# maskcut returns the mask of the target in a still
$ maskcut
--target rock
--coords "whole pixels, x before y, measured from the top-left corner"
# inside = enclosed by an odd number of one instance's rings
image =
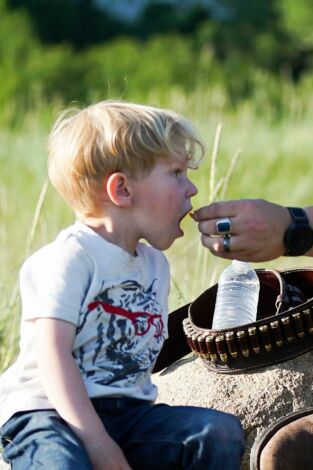
[[[153,376],[153,381],[159,388],[158,402],[163,402],[174,405],[188,405],[208,407],[232,413],[239,417],[245,430],[246,440],[246,449],[241,466],[241,470],[249,470],[249,464],[250,450],[257,435],[277,419],[291,412],[312,406],[313,368],[313,352],[309,352],[291,360],[273,366],[260,369],[252,373],[226,375],[218,374],[207,369],[201,359],[191,355],[187,356],[159,373]]]
[[[226,375],[218,374],[207,369],[201,360],[192,355],[187,356],[159,373],[153,375],[153,382],[159,387],[159,394],[157,402],[163,402],[174,405],[188,405],[208,407],[235,414],[240,418],[246,434],[246,449],[242,463],[241,470],[249,470],[249,462],[250,450],[257,435],[277,419],[291,412],[312,406],[313,372],[313,352],[309,352],[289,361],[264,368],[252,373]],[[5,470],[9,468],[0,458],[0,470]]]

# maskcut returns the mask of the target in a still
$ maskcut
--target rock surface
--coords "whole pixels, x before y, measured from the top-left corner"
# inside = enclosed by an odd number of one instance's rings
[[[246,449],[241,466],[241,470],[249,470],[249,463],[250,451],[256,436],[275,420],[291,412],[313,406],[312,394],[313,384],[313,352],[310,352],[289,361],[251,373],[234,375],[222,375],[207,370],[201,360],[191,355],[186,357],[159,373],[153,375],[153,381],[159,388],[158,402],[163,402],[174,405],[189,405],[209,407],[232,413],[239,417],[245,430],[246,438]],[[2,462],[0,457],[0,470],[8,470],[8,466]]]
[[[253,373],[224,375],[209,371],[200,359],[190,355],[184,358],[157,374],[153,375],[153,381],[159,388],[158,402],[163,402],[174,405],[189,405],[209,407],[235,414],[239,417],[245,430],[246,440],[246,449],[241,466],[241,470],[249,470],[250,450],[257,435],[275,420],[291,412],[312,406],[313,368],[313,352],[309,352],[289,361],[259,370]]]

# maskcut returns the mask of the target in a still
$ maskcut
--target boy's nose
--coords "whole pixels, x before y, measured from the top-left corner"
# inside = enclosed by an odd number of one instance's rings
[[[196,195],[198,191],[196,186],[188,179],[188,197],[192,197]]]

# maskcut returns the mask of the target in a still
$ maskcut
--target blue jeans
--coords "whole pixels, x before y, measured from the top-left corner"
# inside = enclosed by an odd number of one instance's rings
[[[239,470],[244,446],[243,432],[239,420],[232,415],[211,409],[182,406],[170,406],[163,404],[151,404],[146,401],[126,398],[103,398],[92,401],[107,431],[120,446],[133,470],[172,470],[176,469],[215,470]],[[38,410],[29,412],[21,412],[14,415],[0,430],[4,460],[12,465],[13,470],[40,470],[46,468],[50,470],[92,470],[89,458],[81,442],[55,410]]]

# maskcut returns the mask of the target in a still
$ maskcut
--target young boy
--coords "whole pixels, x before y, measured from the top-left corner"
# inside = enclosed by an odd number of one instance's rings
[[[78,218],[77,222],[60,233],[55,241],[36,252],[23,265],[20,275],[22,310],[20,353],[15,363],[0,378],[0,423],[4,458],[16,469],[84,470],[175,469],[239,469],[243,445],[243,435],[239,421],[234,416],[210,409],[154,404],[157,391],[150,378],[150,373],[167,335],[167,301],[169,286],[169,270],[167,261],[161,251],[171,246],[175,239],[183,235],[180,225],[182,219],[191,209],[190,198],[196,194],[196,189],[187,176],[187,168],[196,166],[196,148],[203,148],[190,124],[173,112],[124,102],[109,101],[63,114],[52,130],[49,142],[49,175],[52,183],[74,210]],[[140,242],[144,238],[149,245]]]

